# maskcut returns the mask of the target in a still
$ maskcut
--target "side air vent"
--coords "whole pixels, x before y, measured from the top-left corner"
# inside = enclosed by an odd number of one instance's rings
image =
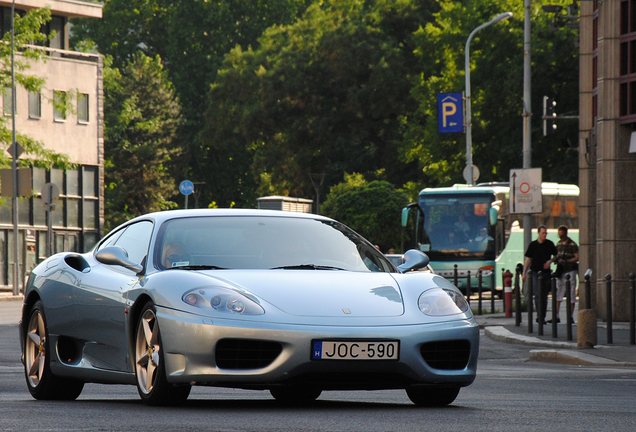
[[[445,370],[462,370],[467,366],[470,358],[470,342],[467,340],[453,340],[449,341],[443,341],[431,342],[423,344],[420,350],[422,356],[426,362],[431,368]]]
[[[257,369],[266,367],[274,361],[282,351],[282,345],[276,342],[256,340],[234,339],[222,339],[217,343],[216,350],[216,363],[219,368],[226,369],[242,370],[247,369]]]

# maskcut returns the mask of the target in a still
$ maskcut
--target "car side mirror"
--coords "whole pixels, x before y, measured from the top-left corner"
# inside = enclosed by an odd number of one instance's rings
[[[96,260],[103,264],[121,266],[135,272],[138,276],[143,272],[144,268],[141,264],[136,263],[129,259],[128,254],[125,249],[119,246],[109,246],[102,249],[95,254]]]
[[[496,225],[497,221],[498,213],[497,209],[491,207],[489,210],[489,222],[491,226],[492,226]]]
[[[397,267],[401,273],[405,273],[409,271],[416,270],[426,267],[430,261],[429,257],[424,253],[415,249],[411,249],[406,251],[404,255],[404,263]]]

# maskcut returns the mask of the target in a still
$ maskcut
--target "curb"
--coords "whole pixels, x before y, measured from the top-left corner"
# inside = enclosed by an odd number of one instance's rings
[[[22,294],[20,294],[16,296],[12,294],[8,294],[0,293],[0,301],[23,301],[24,297]]]
[[[621,362],[581,352],[573,352],[569,350],[531,350],[529,356],[529,360],[534,361],[553,363],[566,364],[584,366],[599,366],[622,367],[636,367],[636,363],[628,362]]]
[[[577,343],[571,342],[547,341],[536,337],[519,335],[508,330],[502,326],[490,326],[484,328],[485,334],[490,338],[494,340],[506,343],[535,346],[540,347],[546,347],[566,349],[578,349]]]
[[[520,335],[512,332],[501,326],[489,326],[484,329],[485,334],[493,340],[505,343],[548,348],[555,348],[553,349],[545,349],[531,350],[529,354],[529,360],[543,362],[585,366],[636,367],[636,362],[622,362],[591,354],[579,350],[577,343],[570,342],[548,341],[536,337]],[[611,349],[614,347],[609,346],[599,345],[594,349]]]

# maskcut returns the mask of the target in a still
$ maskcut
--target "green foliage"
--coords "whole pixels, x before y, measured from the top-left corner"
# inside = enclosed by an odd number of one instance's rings
[[[16,86],[21,86],[29,91],[40,91],[46,79],[28,74],[30,67],[30,62],[47,60],[42,50],[24,47],[28,44],[46,41],[46,36],[40,32],[40,28],[51,19],[50,9],[34,9],[21,16],[16,15],[14,23],[14,45],[21,55],[16,55],[14,59],[15,80]],[[16,141],[24,149],[24,153],[20,159],[20,165],[25,166],[33,166],[49,169],[54,166],[62,169],[73,168],[74,164],[70,163],[67,156],[46,149],[43,143],[35,140],[20,132],[16,132]],[[11,31],[5,33],[0,43],[0,88],[11,93]],[[0,116],[0,140],[7,148],[12,144],[13,134],[9,116]],[[8,152],[0,151],[0,167],[5,168],[9,167],[12,159]]]
[[[439,134],[437,130],[437,116],[436,99],[438,93],[465,90],[465,43],[470,32],[496,15],[505,11],[513,11],[513,18],[485,28],[476,34],[470,45],[473,152],[473,161],[481,170],[480,182],[507,180],[510,168],[522,167],[523,121],[523,35],[524,17],[523,2],[508,0],[472,0],[465,2],[440,2],[442,10],[435,14],[435,19],[416,32],[418,47],[416,53],[422,66],[422,73],[412,88],[413,97],[419,101],[419,106],[409,115],[401,118],[404,141],[401,149],[407,161],[417,161],[423,172],[428,186],[447,185],[464,182],[462,172],[465,165],[465,134]],[[576,113],[578,105],[578,54],[574,43],[577,37],[576,32],[565,27],[552,34],[547,27],[554,15],[542,12],[539,3],[532,6],[532,117],[533,167],[543,167],[543,181],[578,182],[578,157],[575,151],[567,151],[560,140],[569,136],[572,142],[577,142],[576,122],[561,121],[556,139],[545,140],[542,136],[542,95],[554,95],[560,102],[559,109]]]
[[[400,220],[400,210],[409,202],[406,194],[395,189],[393,185],[386,181],[376,181],[367,182],[361,174],[355,173],[351,175],[345,175],[345,181],[333,186],[322,208],[324,214],[344,223],[376,245],[383,251],[393,248],[400,249],[402,230]]]
[[[411,1],[372,1],[344,0],[336,2],[312,4],[300,20],[291,25],[271,27],[262,35],[257,50],[236,48],[229,53],[213,87],[202,140],[211,151],[208,156],[218,164],[232,163],[233,169],[221,174],[213,170],[209,175],[224,176],[222,181],[208,179],[208,184],[221,184],[215,194],[228,197],[246,195],[244,191],[225,187],[228,180],[232,184],[257,184],[259,194],[273,193],[297,196],[313,196],[313,190],[308,173],[325,173],[327,185],[336,183],[347,172],[359,172],[370,177],[383,168],[383,178],[401,184],[417,174],[400,160],[398,146],[401,139],[398,118],[416,107],[416,101],[410,97],[410,79],[414,72],[413,43],[410,36],[430,13],[426,3]]]
[[[219,201],[223,205],[228,205],[235,198],[242,203],[249,202],[253,206],[254,191],[253,182],[240,176],[236,178],[232,172],[211,179],[209,173],[235,169],[236,160],[229,162],[227,155],[206,155],[207,150],[198,136],[204,126],[204,115],[209,102],[207,95],[210,84],[214,82],[225,55],[236,46],[248,47],[257,45],[257,39],[267,27],[291,23],[306,9],[305,0],[231,0],[222,2],[202,0],[106,0],[104,4],[104,18],[100,20],[90,19],[74,20],[72,44],[77,44],[88,39],[94,41],[100,53],[113,56],[114,67],[122,67],[139,49],[149,56],[160,55],[164,63],[181,101],[184,120],[180,128],[175,144],[184,150],[179,163],[171,166],[171,173],[176,178],[190,178],[194,181],[206,182],[201,202]],[[240,199],[247,189],[249,198]],[[239,196],[229,196],[229,190]],[[224,192],[231,180],[231,188]]]
[[[106,230],[110,229],[131,218],[147,212],[160,210],[176,206],[167,199],[177,188],[175,181],[168,175],[167,167],[180,150],[172,144],[181,121],[179,101],[158,56],[153,59],[137,52],[122,70],[106,66],[104,76],[105,104],[109,107],[105,112],[105,142]]]

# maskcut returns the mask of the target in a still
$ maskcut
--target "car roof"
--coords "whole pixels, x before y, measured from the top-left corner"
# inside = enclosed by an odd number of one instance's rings
[[[267,217],[290,218],[310,219],[333,220],[320,215],[309,213],[304,213],[275,210],[247,209],[242,209],[222,208],[220,209],[199,209],[177,210],[169,210],[145,214],[131,220],[130,223],[140,220],[144,220],[151,219],[159,223],[172,219],[188,217],[219,216],[250,216]]]

